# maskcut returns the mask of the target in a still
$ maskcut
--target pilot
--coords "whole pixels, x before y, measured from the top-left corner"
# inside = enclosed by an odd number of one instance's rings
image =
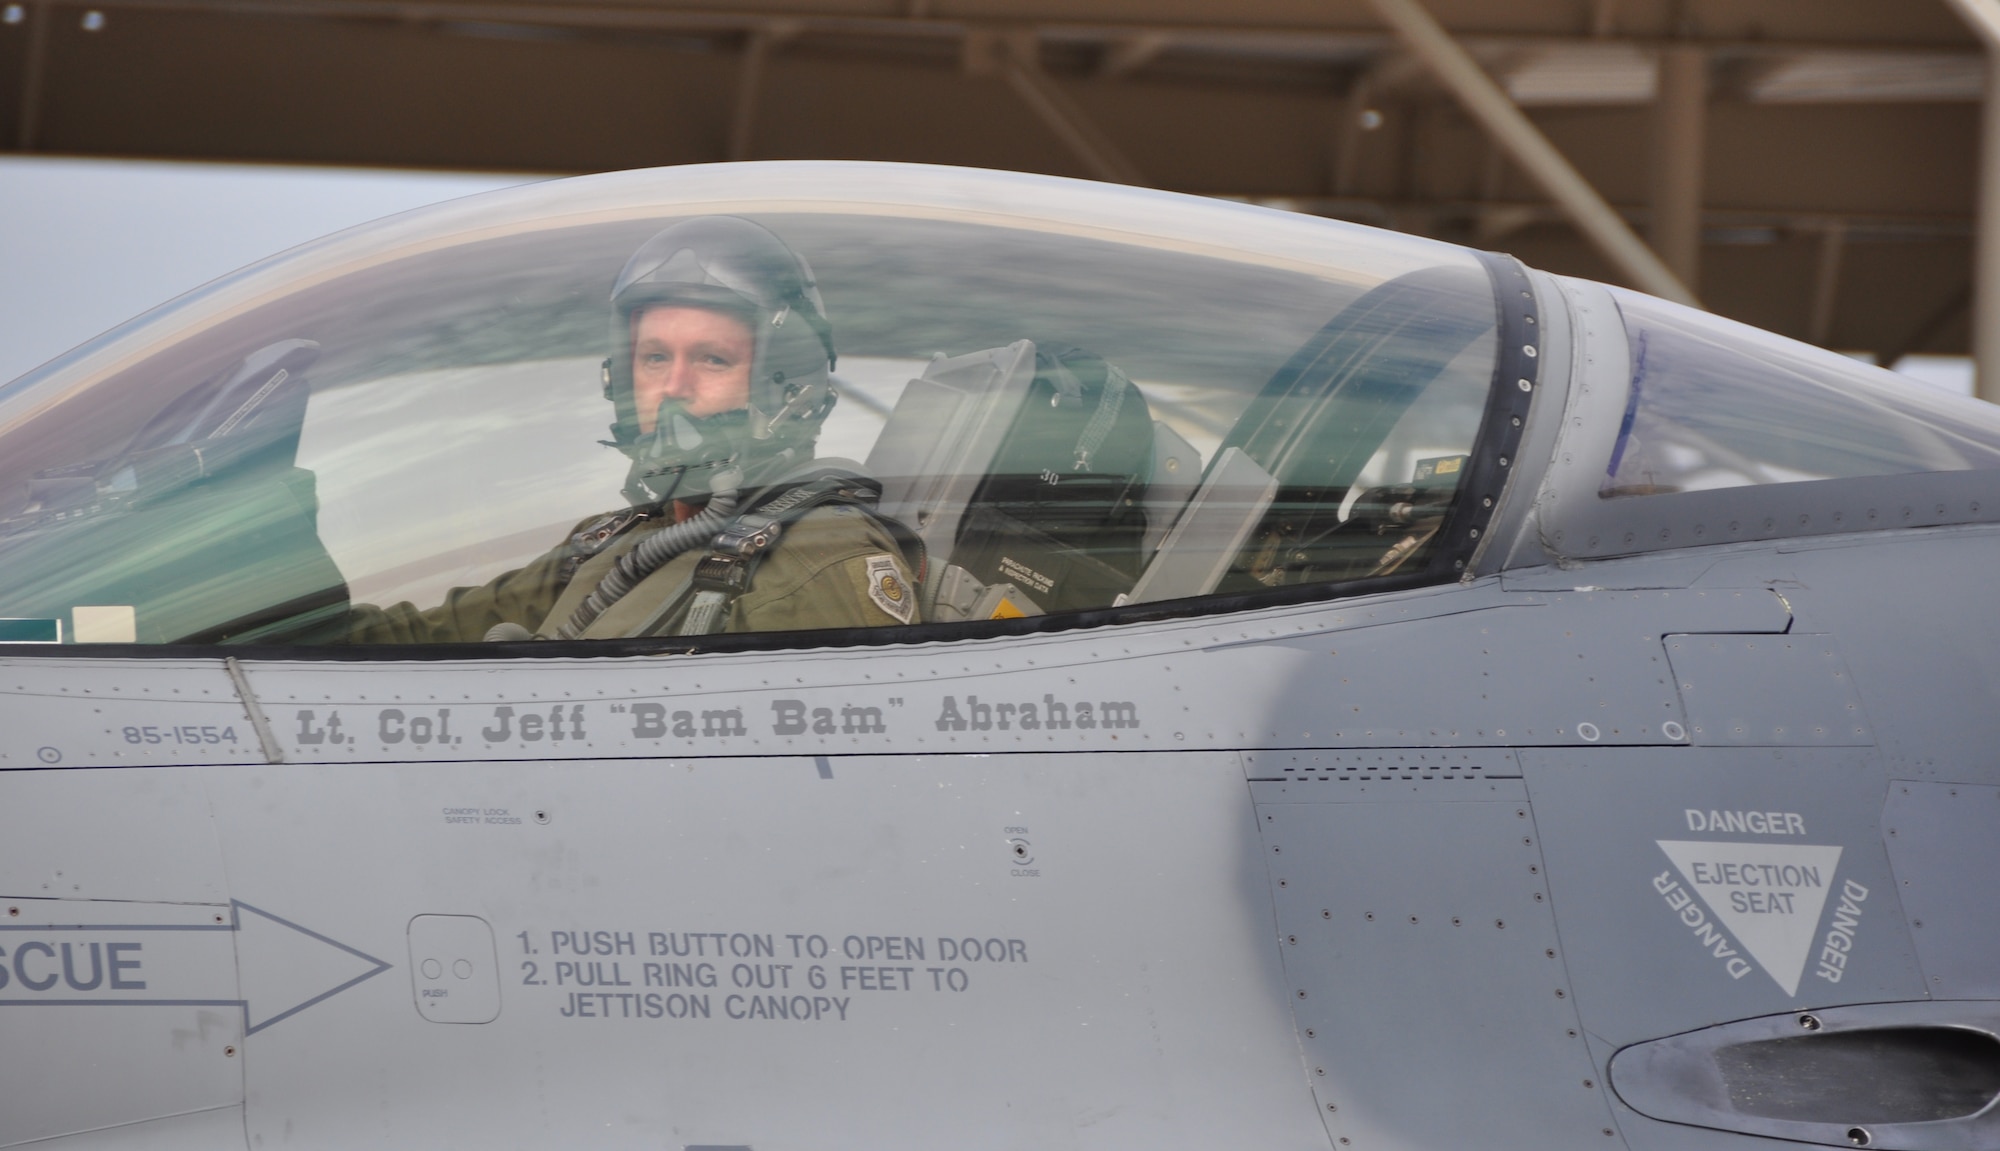
[[[836,361],[831,329],[808,263],[768,229],[739,217],[701,217],[674,224],[638,247],[612,289],[611,351],[602,375],[616,414],[612,443],[632,460],[624,490],[629,507],[580,523],[565,542],[532,563],[477,588],[455,588],[437,608],[353,606],[346,639],[359,644],[598,638],[888,626],[920,622],[910,558],[922,550],[903,528],[872,513],[878,486],[852,469],[813,458],[819,430],[836,399],[828,374]]]

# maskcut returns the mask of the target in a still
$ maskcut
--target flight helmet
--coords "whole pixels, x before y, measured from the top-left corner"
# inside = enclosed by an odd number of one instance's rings
[[[605,395],[614,404],[613,444],[633,460],[624,492],[635,504],[704,497],[716,476],[737,469],[752,486],[811,458],[820,427],[836,400],[829,374],[836,360],[831,330],[809,263],[766,228],[738,217],[709,216],[680,221],[657,233],[633,252],[612,290],[611,353],[603,372]],[[690,306],[721,312],[743,320],[755,337],[747,408],[696,418],[672,397],[662,401],[650,432],[641,432],[633,378],[633,335],[636,317],[648,306]]]

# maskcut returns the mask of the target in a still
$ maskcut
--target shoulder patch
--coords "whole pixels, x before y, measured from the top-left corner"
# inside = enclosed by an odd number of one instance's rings
[[[893,557],[887,554],[877,554],[866,558],[868,594],[873,603],[887,614],[904,624],[911,623],[915,607],[914,594]]]

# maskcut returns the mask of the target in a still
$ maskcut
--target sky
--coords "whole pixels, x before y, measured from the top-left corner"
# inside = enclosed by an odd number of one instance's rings
[[[258,259],[339,229],[424,205],[543,178],[528,174],[473,174],[418,171],[53,158],[0,155],[0,383],[13,379],[128,318]],[[1964,357],[1911,356],[1898,369],[1927,383],[1966,395],[1972,391],[1971,363]]]

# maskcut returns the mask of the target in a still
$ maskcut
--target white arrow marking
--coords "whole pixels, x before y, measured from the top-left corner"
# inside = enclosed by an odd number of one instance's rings
[[[252,905],[232,900],[230,922],[213,924],[0,924],[0,1006],[233,1006],[242,1008],[247,1037],[391,968],[391,964]]]

